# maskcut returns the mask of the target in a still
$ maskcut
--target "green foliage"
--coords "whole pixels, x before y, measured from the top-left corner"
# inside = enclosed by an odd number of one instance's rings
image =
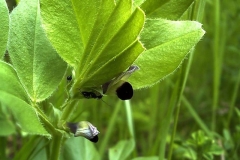
[[[99,159],[99,155],[93,144],[89,141],[80,137],[78,138],[71,138],[66,141],[64,146],[62,150],[61,159],[63,160],[68,159],[75,160],[79,159],[83,160],[86,159],[91,160],[95,160]]]
[[[196,160],[200,159],[207,160],[212,160],[214,157],[214,155],[220,155],[224,153],[222,148],[213,140],[212,141],[211,137],[207,137],[202,131],[200,131],[192,133],[191,138],[189,139],[176,149],[176,152],[178,152],[178,156],[176,156],[176,158],[181,159],[192,159]],[[181,147],[182,146],[184,147]]]
[[[23,100],[27,102],[29,102],[28,97],[24,89],[19,81],[19,79],[15,70],[12,66],[6,63],[1,61],[0,64],[0,77],[2,81],[2,82],[6,82],[1,84],[3,85],[0,85],[0,89],[1,91],[9,94]],[[12,83],[9,83],[10,82]]]
[[[133,160],[158,160],[158,157],[140,157],[132,159]]]
[[[179,19],[183,15],[186,10],[187,7],[188,9],[193,2],[193,0],[163,0],[159,2],[160,1],[148,1],[146,0],[142,5],[141,3],[141,7],[145,12],[148,18],[161,18],[175,20]]]
[[[8,48],[12,63],[17,72],[20,79],[29,96],[33,102],[39,102],[44,100],[49,97],[56,88],[60,82],[65,72],[66,65],[58,56],[56,52],[52,47],[48,41],[40,22],[40,11],[38,5],[38,0],[28,1],[23,0],[13,11],[10,16],[11,20],[10,27],[9,39]]]
[[[3,104],[8,106],[14,116],[22,129],[24,131],[31,134],[38,134],[44,136],[50,136],[46,131],[37,117],[36,113],[35,112],[31,106],[24,101],[15,96],[12,95],[3,91],[0,91],[0,99]]]
[[[144,13],[139,9],[137,9],[131,14],[131,1],[129,0],[119,1],[116,6],[112,0],[108,0],[101,2],[100,0],[82,1],[61,1],[43,0],[41,3],[42,16],[44,25],[49,38],[61,57],[70,65],[75,68],[76,74],[75,86],[79,88],[84,87],[97,87],[110,80],[129,67],[143,50],[143,48],[137,38],[143,26],[144,20]],[[72,48],[70,52],[69,55],[69,48]],[[68,30],[67,32],[63,32],[63,30]],[[65,10],[62,12],[58,10]]]
[[[137,89],[151,86],[166,76],[171,73],[179,66],[186,55],[190,50],[200,39],[203,36],[204,32],[201,28],[201,24],[196,22],[186,21],[171,21],[160,19],[147,19],[144,29],[140,36],[140,41],[143,43],[147,50],[141,54],[134,63],[140,67],[140,71],[135,73],[129,80],[132,83],[133,87]]]
[[[15,134],[16,132],[15,126],[13,122],[12,122],[8,116],[8,111],[7,113],[6,107],[2,107],[1,109],[0,107],[1,112],[0,110],[0,124],[1,128],[0,132],[0,136],[9,136],[7,135]]]
[[[0,62],[0,79],[4,82],[0,86],[0,100],[3,106],[8,106],[8,107],[16,119],[23,131],[33,134],[47,135],[47,133],[43,127],[31,105],[28,104],[29,102],[27,95],[18,78],[15,70],[9,64],[2,62]]]
[[[132,138],[131,140],[119,141],[117,145],[116,143],[116,146],[115,146],[111,148],[110,147],[109,154],[109,160],[121,160],[126,159],[133,150],[135,145],[134,141]]]
[[[7,46],[8,33],[9,27],[9,16],[7,6],[5,2],[5,0],[0,0],[0,23],[1,21],[0,26],[0,31],[1,29],[0,36],[0,57],[1,59],[4,54],[6,50]]]
[[[217,159],[221,156],[227,159],[238,159],[239,153],[235,153],[239,147],[239,109],[234,108],[238,101],[238,92],[240,83],[238,38],[232,38],[239,30],[235,23],[239,24],[240,20],[226,22],[226,17],[236,17],[239,6],[217,0],[215,4],[207,3],[207,8],[204,13],[205,1],[195,0],[164,0],[160,2],[156,0],[90,0],[86,1],[70,0],[21,0],[11,13],[10,18],[4,1],[0,0],[1,25],[0,42],[0,57],[6,52],[6,46],[11,59],[6,60],[7,54],[0,62],[0,136],[0,159],[10,159],[12,154],[16,160],[37,159],[99,160],[103,159],[118,160],[145,160],[182,159]],[[134,89],[147,89],[134,92],[134,97],[131,102],[126,101],[124,110],[114,95],[110,98],[103,94],[102,85],[115,81],[123,82],[128,81]],[[93,128],[79,126],[83,133],[87,133],[90,140],[96,125],[100,132],[98,144],[94,144],[83,137],[74,137],[75,133],[69,126],[70,122],[78,122],[87,120],[94,124]],[[137,65],[140,69],[134,72],[129,79],[121,77],[131,65]],[[91,94],[89,98],[94,98],[94,94],[103,96],[104,102],[90,99],[83,95],[83,90]],[[224,16],[220,16],[219,3],[233,9],[223,9]],[[208,34],[202,38],[205,33],[200,22],[204,16],[203,24]],[[222,53],[226,51],[231,52],[234,57]],[[20,148],[9,145],[8,143],[21,146]],[[233,77],[229,77],[229,69]],[[231,26],[229,31],[227,25]]]

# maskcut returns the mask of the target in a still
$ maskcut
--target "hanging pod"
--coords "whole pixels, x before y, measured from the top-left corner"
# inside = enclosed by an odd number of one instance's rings
[[[82,121],[78,123],[67,123],[68,128],[70,129],[71,133],[73,133],[75,137],[81,136],[86,138],[92,142],[96,143],[97,141],[98,143],[98,134],[100,133],[95,126],[93,126],[90,122],[86,121]]]

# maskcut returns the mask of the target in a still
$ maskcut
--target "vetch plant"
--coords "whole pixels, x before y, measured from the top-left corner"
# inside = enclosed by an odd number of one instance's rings
[[[151,12],[150,2],[123,0],[89,0],[85,1],[77,0],[40,0],[21,0],[17,7],[11,12],[9,21],[5,2],[1,0],[0,6],[6,12],[1,12],[1,25],[2,31],[0,52],[2,56],[7,48],[10,58],[9,62],[0,61],[0,75],[2,84],[0,88],[0,100],[3,108],[7,108],[12,114],[22,131],[30,135],[46,136],[51,144],[50,159],[58,159],[61,146],[66,139],[75,136],[82,136],[90,140],[97,141],[96,137],[99,132],[90,122],[73,122],[71,117],[81,106],[76,107],[77,101],[86,98],[100,99],[108,95],[116,95],[122,100],[132,99],[133,90],[150,87],[176,70],[189,52],[199,41],[205,33],[200,23],[193,21],[174,21],[166,19],[179,19],[191,4],[185,2],[175,14],[169,14],[170,17],[161,17],[163,11]],[[65,86],[61,90],[60,103],[56,103],[50,99],[57,96],[56,89],[61,86]],[[20,159],[33,156],[34,148],[32,152],[26,153],[21,152],[16,156]]]

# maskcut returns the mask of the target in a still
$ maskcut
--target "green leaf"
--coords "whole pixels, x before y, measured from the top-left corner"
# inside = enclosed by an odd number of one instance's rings
[[[151,86],[160,81],[160,80],[176,70],[190,50],[196,45],[205,33],[201,27],[202,25],[200,23],[192,21],[172,21],[160,19],[148,19],[145,24],[144,30],[141,34],[140,39],[141,41],[147,49],[146,51],[142,53],[134,63],[139,66],[140,70],[136,72],[129,78],[129,82],[133,85],[134,89],[138,89]]]
[[[25,141],[21,148],[16,153],[13,160],[25,160],[29,159],[34,160],[45,160],[47,159],[47,155],[46,150],[44,147],[46,147],[47,143],[50,143],[45,138],[38,136],[29,136],[27,141]],[[41,159],[40,158],[41,156]]]
[[[3,117],[1,114],[0,116],[0,125],[1,129],[0,132],[0,136],[6,136],[16,133],[16,130],[14,124],[9,120],[5,118],[7,117]]]
[[[23,85],[30,97],[32,101],[37,102],[41,101],[49,97],[59,84],[64,74],[66,69],[66,65],[61,59],[56,52],[52,47],[47,39],[40,22],[40,15],[39,4],[38,0],[22,0],[16,8],[12,11],[10,18],[11,18],[8,49],[13,65],[16,69],[18,75]]]
[[[213,143],[209,151],[208,150],[208,154],[218,155],[222,155],[224,153],[224,149],[215,142],[214,141],[214,145]]]
[[[109,159],[112,160],[125,160],[130,154],[133,150],[135,145],[134,140],[132,139],[128,140],[123,140],[118,142],[114,147],[110,148],[109,153]]]
[[[53,124],[57,126],[57,122],[58,123],[60,119],[61,111],[52,104],[47,105],[50,107],[48,109],[46,115],[48,115],[49,121]]]
[[[193,0],[168,0],[156,1],[146,0],[141,6],[141,8],[145,11],[147,18],[162,18],[172,20],[176,20],[180,18],[193,2]]]
[[[140,9],[136,9],[132,14],[132,0],[123,0],[114,5],[114,0],[97,0],[81,1],[77,0],[69,1],[65,0],[61,1],[53,0],[41,0],[41,11],[45,28],[51,42],[58,52],[61,57],[68,63],[76,69],[76,78],[75,85],[79,88],[88,86],[89,87],[98,86],[110,80],[129,67],[144,49],[138,40],[138,36],[144,24],[144,14]]]
[[[151,156],[153,157],[140,157],[132,159],[133,160],[158,160],[159,158],[155,156]]]
[[[133,3],[133,10],[138,7],[142,5],[146,0],[134,0]]]
[[[2,104],[7,106],[13,114],[19,125],[21,126],[22,130],[28,133],[33,134],[37,134],[41,135],[50,136],[49,135],[45,130],[39,120],[35,112],[32,107],[28,104],[29,100],[27,95],[20,82],[15,71],[12,66],[4,62],[0,61],[0,77],[1,81],[0,90],[0,101]]]
[[[6,92],[0,90],[0,101],[10,109],[14,116],[17,121],[24,132],[26,132],[30,134],[36,134],[46,136],[50,136],[43,127],[36,114],[36,113],[32,107],[24,101],[17,97]]]
[[[69,138],[65,143],[62,150],[61,159],[64,160],[68,159],[71,160],[98,160],[99,158],[99,154],[93,144],[93,143],[86,139],[82,137],[71,137],[73,138]]]
[[[27,102],[29,102],[29,101],[28,97],[17,76],[16,72],[12,66],[4,62],[0,61],[0,78],[1,80],[0,91],[3,91],[15,96]]]
[[[8,35],[9,29],[9,13],[6,2],[5,0],[0,0],[0,23],[1,21],[0,26],[0,45],[1,43],[0,48],[0,58],[2,58],[6,50],[7,46]]]
[[[1,129],[0,132],[0,136],[7,136],[13,134],[17,133],[16,132],[16,129],[14,124],[13,123],[10,119],[11,118],[9,112],[6,107],[7,106],[4,106],[0,101],[0,125]]]

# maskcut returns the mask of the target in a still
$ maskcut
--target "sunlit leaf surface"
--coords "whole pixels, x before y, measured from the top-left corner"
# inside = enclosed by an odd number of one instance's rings
[[[84,87],[89,87],[98,86],[110,80],[129,67],[144,49],[138,40],[138,36],[144,24],[144,14],[141,9],[137,9],[132,12],[132,4],[131,0],[122,0],[115,4],[113,0],[102,0],[104,1],[97,0],[81,1],[77,0],[69,1],[65,0],[61,1],[53,0],[41,0],[41,12],[45,29],[51,42],[63,59],[75,69],[76,73],[76,79],[75,83],[79,88]]]
[[[33,101],[38,102],[43,100],[49,97],[56,88],[60,82],[65,72],[66,65],[61,59],[51,45],[47,39],[40,22],[40,13],[38,5],[38,0],[22,0],[19,4],[13,11],[11,15],[10,32],[8,48],[9,52],[14,68],[16,68],[17,73],[22,83]]]
[[[147,50],[141,54],[138,59],[133,63],[139,66],[140,70],[134,73],[129,79],[129,80],[135,89],[143,88],[148,87],[158,82],[163,78],[171,73],[180,65],[184,58],[189,52],[197,43],[202,37],[205,32],[201,27],[201,23],[190,21],[171,21],[160,19],[147,19],[145,26],[140,38],[141,42],[143,43]]]
[[[8,34],[9,30],[9,15],[7,5],[5,0],[0,0],[0,59],[1,59],[5,52],[7,47]]]

